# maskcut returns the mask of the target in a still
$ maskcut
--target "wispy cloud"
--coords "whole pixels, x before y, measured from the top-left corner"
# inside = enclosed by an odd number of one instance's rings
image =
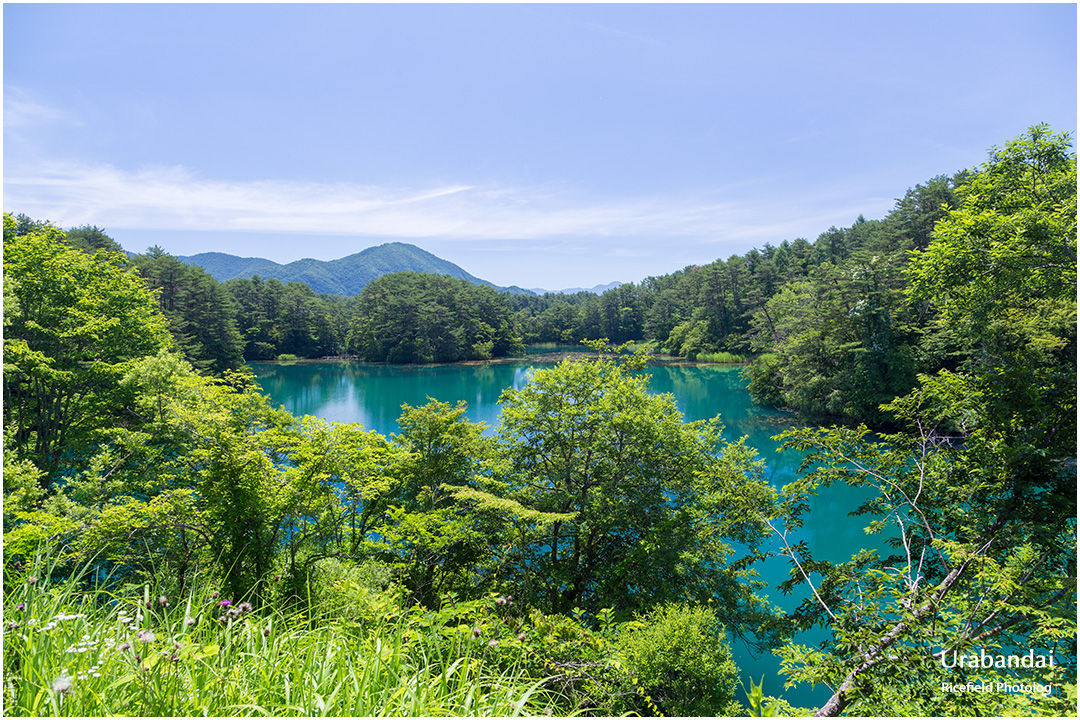
[[[665,44],[653,38],[633,33],[617,28],[593,22],[584,22],[583,25],[600,31],[608,34],[661,48],[666,48]]]
[[[13,86],[4,86],[4,130],[40,126],[46,124],[62,124],[72,126],[79,126],[83,124],[80,120],[63,109],[47,105],[37,101],[28,93],[24,90]]]
[[[803,210],[791,202],[779,208],[750,207],[725,197],[722,191],[704,192],[695,196],[677,195],[609,199],[590,197],[568,188],[499,186],[488,184],[450,183],[408,188],[344,183],[319,183],[276,180],[232,181],[204,178],[184,167],[148,167],[132,171],[106,165],[55,162],[37,164],[30,173],[10,169],[4,185],[4,209],[54,221],[66,227],[88,224],[117,229],[276,232],[420,239],[552,241],[560,238],[622,240],[665,238],[690,244],[742,240],[754,243],[775,242],[853,219]]]

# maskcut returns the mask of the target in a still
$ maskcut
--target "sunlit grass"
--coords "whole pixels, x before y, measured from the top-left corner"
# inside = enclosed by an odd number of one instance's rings
[[[696,361],[704,363],[742,363],[746,362],[746,357],[724,351],[721,352],[701,353],[696,356]]]
[[[118,596],[104,590],[77,591],[73,581],[51,585],[30,575],[6,592],[4,612],[4,710],[6,715],[102,716],[107,715],[158,716],[272,715],[291,716],[507,716],[543,714],[553,697],[520,669],[491,670],[497,664],[483,662],[487,646],[465,635],[455,643],[416,631],[404,614],[366,625],[325,617],[289,616],[274,610],[252,611],[199,588],[184,598],[159,597],[149,590]]]

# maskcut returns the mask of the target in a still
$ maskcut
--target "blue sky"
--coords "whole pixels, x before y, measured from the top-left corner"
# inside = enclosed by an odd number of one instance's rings
[[[177,256],[214,250],[287,262],[305,257],[335,259],[387,241],[411,242],[497,284],[555,288],[642,279],[799,236],[812,240],[830,226],[884,216],[908,187],[983,162],[990,146],[1000,146],[1037,122],[1076,135],[1076,6],[1072,4],[940,4],[270,5],[68,5],[4,4],[4,210],[67,226],[98,225],[133,252],[158,244]]]

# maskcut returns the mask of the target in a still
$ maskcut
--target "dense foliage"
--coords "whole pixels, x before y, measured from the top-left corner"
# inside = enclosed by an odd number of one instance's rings
[[[782,512],[771,524],[778,535],[802,522],[807,499],[825,484],[842,481],[874,491],[859,511],[873,518],[867,530],[884,535],[891,552],[882,556],[864,549],[842,564],[814,561],[810,548],[784,545],[793,563],[791,586],[807,584],[813,595],[795,615],[799,623],[829,625],[833,637],[818,650],[793,645],[780,651],[792,680],[826,683],[835,693],[821,713],[936,715],[1075,713],[1076,611],[1076,158],[1067,139],[1038,126],[993,154],[958,193],[962,202],[937,223],[930,243],[910,256],[908,301],[923,307],[962,350],[960,369],[919,376],[917,389],[882,407],[897,419],[901,431],[875,438],[866,429],[802,429],[787,434],[788,444],[807,452],[808,475],[783,490]],[[1041,700],[984,693],[945,693],[941,684],[970,682],[972,670],[956,669],[957,656],[1028,654],[1058,657],[1057,665],[1024,672],[1014,668],[978,667],[978,678],[989,682],[1040,683],[1069,690]],[[901,672],[912,679],[901,689],[893,680]]]
[[[449,276],[409,272],[387,274],[367,284],[358,299],[347,342],[349,351],[371,362],[414,363],[450,362],[504,357],[522,351],[522,345],[511,324],[507,298],[492,289]]]
[[[4,216],[4,421],[16,444],[43,469],[54,469],[70,446],[89,440],[105,421],[122,421],[122,403],[117,396],[118,383],[132,363],[163,348],[170,342],[164,318],[156,312],[156,304],[139,278],[124,270],[118,256],[103,250],[93,256],[68,248],[62,232],[48,225],[22,235],[13,217]]]
[[[5,466],[5,607],[14,611],[5,628],[6,710],[32,712],[201,712],[209,692],[216,711],[235,712],[239,703],[265,704],[266,712],[294,707],[277,673],[260,687],[244,669],[244,690],[224,689],[207,670],[229,662],[275,668],[274,654],[288,648],[300,664],[290,671],[304,685],[314,657],[392,646],[394,668],[441,688],[466,686],[504,698],[487,711],[504,713],[539,699],[562,714],[581,709],[607,714],[700,708],[735,709],[735,670],[726,643],[727,632],[763,636],[769,616],[731,560],[731,541],[755,543],[762,532],[725,519],[731,506],[768,495],[751,452],[719,441],[716,423],[684,425],[670,397],[652,397],[627,366],[611,360],[565,362],[503,400],[505,427],[493,437],[443,402],[403,410],[400,435],[389,439],[359,427],[295,417],[271,407],[247,374],[226,372],[218,379],[199,374],[179,353],[160,299],[184,270],[159,253],[126,264],[106,250],[92,256],[63,244],[62,233],[46,225],[21,236],[7,223],[5,374],[12,396],[35,398],[30,389],[62,399],[48,429],[28,422],[36,412],[8,403]],[[530,453],[543,452],[544,421],[565,421],[544,396],[595,417],[579,428],[551,429],[558,443],[581,431],[592,437],[562,448],[565,472],[580,491],[599,481],[586,503],[560,508],[561,487],[530,476]],[[352,668],[354,689],[336,691],[360,708],[395,707],[396,696],[370,698],[390,682],[376,668]],[[677,652],[653,653],[648,612],[661,613],[676,648],[712,647],[688,675]],[[66,642],[70,629],[79,629],[98,660],[88,668],[52,655],[53,642]],[[559,549],[581,546],[581,557],[565,567],[549,568],[538,552],[555,525]],[[117,628],[115,604],[97,602],[118,594],[135,610],[139,586],[147,586],[139,617]],[[353,601],[324,587],[327,573],[351,589]],[[565,574],[581,591],[551,601]],[[421,714],[440,714],[440,699],[420,695]],[[210,597],[211,588],[245,611],[235,616]],[[632,571],[637,589],[631,603],[623,591]],[[30,626],[45,611],[55,614],[49,625]],[[140,272],[161,282],[153,292]],[[670,582],[686,578],[682,592]]]
[[[444,402],[401,408],[400,434],[387,438],[356,425],[296,417],[273,407],[239,365],[237,352],[316,354],[344,342],[388,361],[440,361],[514,353],[529,305],[451,278],[402,272],[371,283],[353,307],[274,280],[215,281],[156,250],[128,260],[94,227],[70,234],[24,217],[4,217],[4,709],[21,714],[553,714],[740,714],[729,637],[775,650],[790,683],[825,684],[833,693],[821,715],[1059,714],[1076,708],[1076,160],[1068,138],[1036,126],[961,179],[940,178],[909,193],[885,221],[860,221],[848,229],[592,296],[539,297],[552,324],[632,341],[638,323],[680,350],[765,349],[748,373],[755,394],[811,412],[890,421],[888,432],[862,426],[792,429],[784,439],[807,455],[801,476],[780,490],[766,484],[753,449],[720,437],[720,420],[685,424],[670,396],[651,394],[639,371],[646,356],[592,341],[597,356],[536,371],[523,388],[504,392],[494,434]],[[805,524],[813,495],[835,481],[866,488],[867,532],[881,541],[843,561],[825,561],[789,533]],[[807,601],[784,617],[762,600],[753,562],[777,553],[791,561],[791,576],[777,590],[807,589]],[[958,667],[954,658],[989,654],[1057,657],[1053,667]],[[957,693],[944,688],[975,681],[1047,684],[1053,693]],[[797,712],[750,685],[749,709]],[[818,625],[829,632],[818,648],[793,644],[790,635]]]

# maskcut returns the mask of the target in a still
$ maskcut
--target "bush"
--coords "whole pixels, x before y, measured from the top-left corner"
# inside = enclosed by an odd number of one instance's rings
[[[724,629],[711,609],[668,603],[639,617],[637,622],[625,624],[618,638],[619,649],[625,656],[628,669],[636,675],[639,688],[648,699],[634,711],[647,715],[660,714],[687,717],[744,715],[745,711],[734,698],[737,670]]]

